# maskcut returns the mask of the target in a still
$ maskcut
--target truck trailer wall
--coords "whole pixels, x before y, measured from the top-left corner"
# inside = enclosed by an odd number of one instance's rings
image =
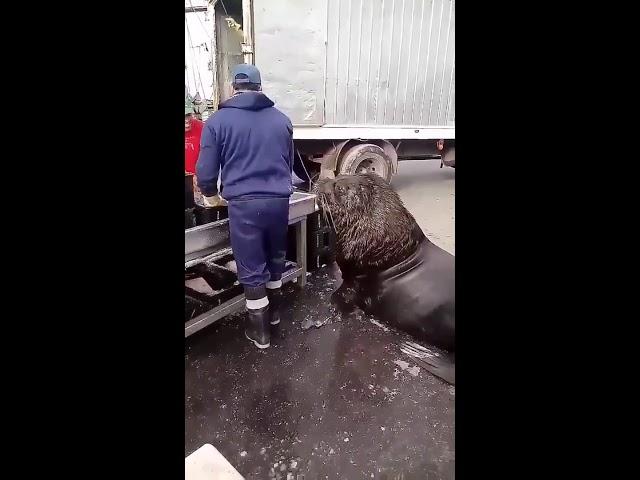
[[[455,123],[455,0],[307,0],[303,1],[271,0],[253,0],[254,49],[256,66],[263,72],[264,90],[291,119],[295,126],[362,126],[453,127]]]
[[[261,70],[264,92],[276,102],[276,106],[288,115],[294,125],[320,126],[324,124],[326,45],[328,0],[289,1],[285,0],[253,0],[253,15],[255,64]]]

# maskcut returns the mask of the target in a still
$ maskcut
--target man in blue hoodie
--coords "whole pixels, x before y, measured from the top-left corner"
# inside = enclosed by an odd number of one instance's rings
[[[274,103],[261,90],[261,78],[258,69],[252,65],[243,64],[235,66],[232,73],[234,93],[205,124],[202,134],[200,152],[196,167],[197,184],[202,193],[205,206],[212,207],[228,203],[231,243],[237,267],[239,281],[244,287],[249,320],[245,334],[258,348],[267,348],[270,344],[269,324],[275,325],[280,322],[279,307],[286,252],[289,198],[293,191],[292,181],[293,151],[292,124],[288,117],[274,107]],[[219,172],[222,189],[223,200],[217,189]]]

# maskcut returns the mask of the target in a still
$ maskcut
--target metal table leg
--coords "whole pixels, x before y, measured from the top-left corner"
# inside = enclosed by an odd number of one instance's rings
[[[301,277],[299,283],[300,287],[304,287],[306,285],[307,263],[307,247],[306,243],[307,235],[307,221],[305,215],[296,225],[296,242],[297,246],[296,251],[296,259],[298,266],[302,268]]]

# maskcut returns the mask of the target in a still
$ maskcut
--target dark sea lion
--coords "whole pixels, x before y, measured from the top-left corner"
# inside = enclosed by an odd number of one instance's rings
[[[342,284],[332,296],[332,302],[345,314],[359,308],[387,323],[447,352],[448,356],[430,357],[428,370],[451,383],[455,383],[455,257],[428,240],[395,191],[379,176],[372,174],[338,176],[335,180],[324,179],[316,186],[319,202],[336,233],[336,262],[342,275]]]

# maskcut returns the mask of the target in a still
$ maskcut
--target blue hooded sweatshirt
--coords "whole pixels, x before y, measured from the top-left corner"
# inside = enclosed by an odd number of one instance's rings
[[[242,198],[289,197],[292,193],[293,141],[292,136],[293,130],[291,122],[288,117],[274,107],[274,102],[261,92],[244,92],[235,95],[220,105],[218,111],[206,121],[202,132],[200,152],[196,167],[197,183],[204,196],[212,196],[218,193],[217,185],[219,171],[222,189],[221,195],[227,200]]]

